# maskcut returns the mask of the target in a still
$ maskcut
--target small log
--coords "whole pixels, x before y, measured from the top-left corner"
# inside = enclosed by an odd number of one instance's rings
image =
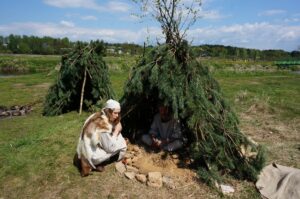
[[[84,77],[82,85],[81,93],[80,106],[79,110],[79,114],[81,114],[82,110],[83,98],[84,94],[84,90],[86,82],[86,78],[87,70],[85,69],[84,73]]]

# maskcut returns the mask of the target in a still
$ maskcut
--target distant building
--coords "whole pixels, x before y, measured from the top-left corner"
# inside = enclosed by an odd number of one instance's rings
[[[109,54],[119,54],[119,55],[124,53],[122,48],[120,47],[112,46],[110,46],[106,48],[106,52]]]
[[[115,53],[115,49],[111,47],[106,49],[107,53],[115,54],[113,53]]]
[[[123,50],[121,49],[119,49],[118,52],[118,54],[123,54]]]

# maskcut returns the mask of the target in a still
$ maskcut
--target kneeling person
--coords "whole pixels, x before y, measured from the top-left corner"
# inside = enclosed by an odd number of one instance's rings
[[[111,157],[119,153],[118,161],[119,160],[123,159],[127,149],[127,145],[125,140],[121,134],[122,127],[120,121],[120,105],[117,101],[113,100],[108,100],[104,108],[99,112],[93,114],[85,121],[79,140],[77,147],[77,154],[80,161],[81,173],[82,176],[87,176],[92,169],[102,171],[103,167],[99,165]]]

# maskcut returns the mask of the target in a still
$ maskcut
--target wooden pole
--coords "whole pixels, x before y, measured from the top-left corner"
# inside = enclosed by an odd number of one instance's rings
[[[83,98],[84,94],[84,90],[86,82],[86,77],[87,71],[85,67],[84,76],[83,83],[82,84],[81,95],[80,102],[79,115],[81,114],[82,110]]]

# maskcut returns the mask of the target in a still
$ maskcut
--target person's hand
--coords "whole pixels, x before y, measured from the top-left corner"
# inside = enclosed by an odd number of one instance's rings
[[[161,140],[160,140],[156,138],[152,138],[153,146],[157,148],[160,148],[162,143]]]
[[[161,145],[164,146],[162,145],[167,145],[169,142],[169,140],[167,139],[165,139],[161,141]]]

